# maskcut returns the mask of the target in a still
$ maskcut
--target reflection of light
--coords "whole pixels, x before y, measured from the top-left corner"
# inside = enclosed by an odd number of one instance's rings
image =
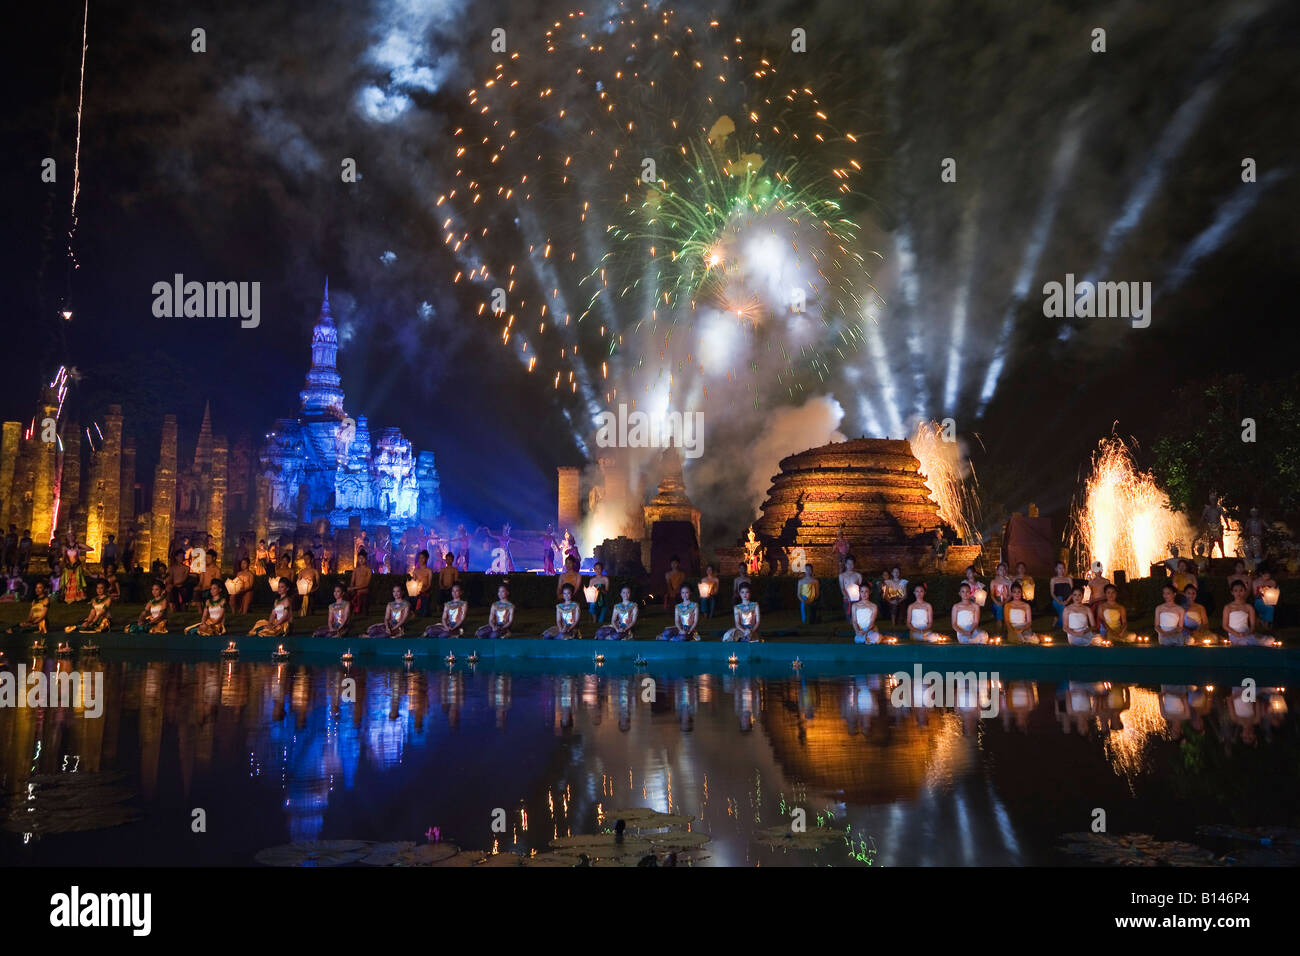
[[[1161,715],[1159,693],[1133,685],[1129,688],[1130,700],[1128,709],[1119,714],[1123,729],[1107,733],[1106,744],[1114,771],[1130,778],[1138,774],[1142,768],[1142,756],[1149,737],[1154,734],[1165,737],[1168,725]]]

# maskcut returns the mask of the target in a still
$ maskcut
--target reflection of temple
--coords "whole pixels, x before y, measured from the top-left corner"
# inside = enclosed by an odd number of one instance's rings
[[[384,429],[373,446],[366,416],[349,417],[345,410],[343,389],[337,368],[338,334],[330,309],[327,286],[312,338],[311,359],[296,418],[277,419],[262,451],[259,491],[264,500],[258,516],[264,515],[270,539],[293,534],[300,525],[319,525],[322,520],[337,528],[355,524],[365,528],[389,527],[395,534],[417,523],[429,525],[441,512],[439,481],[432,452],[417,452],[397,427]]]

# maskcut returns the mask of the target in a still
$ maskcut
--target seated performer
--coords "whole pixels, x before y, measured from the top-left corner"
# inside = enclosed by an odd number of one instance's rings
[[[907,615],[910,640],[928,643],[938,643],[944,640],[943,636],[933,631],[933,610],[931,606],[926,600],[926,587],[922,584],[918,584],[913,588],[914,602],[909,606]]]
[[[674,624],[666,629],[658,636],[659,640],[673,641],[698,640],[697,630],[698,624],[698,605],[691,600],[691,588],[687,585],[682,585],[679,589],[680,602],[674,608]],[[740,601],[748,601],[748,586],[741,588]]]
[[[1210,636],[1208,613],[1204,607],[1197,602],[1197,589],[1195,584],[1190,584],[1184,590],[1184,608],[1183,621],[1186,643],[1193,644],[1206,637]]]
[[[356,563],[352,572],[348,592],[353,614],[358,615],[368,612],[370,597],[370,587],[372,574],[368,564],[366,550],[359,550],[357,556]]]
[[[1187,642],[1184,626],[1184,610],[1177,600],[1177,594],[1172,584],[1166,583],[1162,588],[1163,603],[1154,610],[1154,624],[1159,646],[1182,646]]]
[[[620,602],[614,605],[612,612],[612,623],[598,628],[594,637],[599,640],[629,640],[634,638],[633,629],[638,618],[639,606],[631,599],[632,589],[628,586],[623,586],[620,591]]]
[[[502,639],[509,638],[513,622],[514,606],[509,600],[509,588],[503,583],[497,590],[497,599],[491,606],[489,610],[489,623],[476,631],[476,637],[482,639]]]
[[[1083,588],[1075,586],[1070,593],[1069,600],[1063,612],[1064,629],[1069,643],[1073,646],[1100,646],[1105,643],[1097,632],[1092,609],[1088,604],[1083,603]]]
[[[1007,636],[1010,641],[1027,644],[1039,644],[1039,639],[1032,629],[1032,606],[1024,599],[1022,582],[1018,580],[1011,585],[1010,597],[1004,608]]]
[[[594,587],[598,590],[595,602],[588,601],[588,609],[590,614],[597,623],[603,623],[607,612],[606,596],[609,588],[609,578],[604,574],[602,562],[596,561],[593,566],[594,574],[588,579],[587,587]]]
[[[111,625],[109,611],[112,601],[108,594],[106,582],[98,581],[95,585],[95,594],[91,599],[89,611],[85,619],[77,624],[65,627],[65,632],[73,632],[93,634],[108,631]]]
[[[289,580],[287,576],[280,576],[278,584],[278,593],[274,600],[270,617],[258,620],[248,634],[255,636],[269,636],[274,637],[283,636],[289,632],[293,616],[292,599],[289,592]]]
[[[715,611],[717,594],[720,586],[720,582],[712,565],[707,565],[699,586],[701,615],[711,620]]]
[[[1074,585],[1073,578],[1066,573],[1066,567],[1064,563],[1058,562],[1055,567],[1055,572],[1049,583],[1053,607],[1056,613],[1058,626],[1063,626],[1062,613],[1069,598],[1070,592]]]
[[[760,610],[758,604],[751,600],[751,588],[743,585],[740,592],[740,601],[733,609],[733,617],[734,627],[725,633],[722,640],[726,642],[760,642],[758,631],[760,623]],[[683,590],[689,597],[689,590],[684,588]],[[698,640],[698,635],[693,634],[693,639]]]
[[[578,627],[580,611],[579,605],[573,600],[574,592],[573,585],[565,583],[561,588],[560,601],[556,606],[556,624],[542,633],[542,638],[547,639],[565,640],[570,639],[580,639],[581,635]]]
[[[452,584],[450,599],[443,605],[440,623],[426,628],[423,636],[433,638],[458,638],[463,636],[465,622],[467,617],[468,605],[461,597],[462,591],[460,583]]]
[[[882,580],[882,598],[890,611],[891,623],[895,625],[899,624],[908,590],[908,580],[901,577],[901,569],[896,566],[891,569],[891,574]]]
[[[235,582],[231,597],[232,610],[236,613],[246,614],[250,611],[255,583],[255,577],[248,558],[242,558],[237,572],[232,580]]]
[[[875,644],[881,643],[882,637],[877,629],[879,609],[875,603],[871,601],[869,593],[865,589],[860,594],[859,600],[850,607],[850,619],[853,629],[855,643],[862,644],[866,643]]]
[[[33,597],[29,613],[26,619],[12,626],[8,630],[9,634],[32,632],[47,633],[47,617],[50,600],[46,585],[43,581],[36,581],[33,590]]]
[[[201,636],[217,636],[226,633],[225,622],[227,610],[227,602],[222,585],[215,581],[211,581],[208,588],[208,596],[205,600],[202,610],[200,620],[184,629],[185,634],[196,633]]]
[[[1107,584],[1103,590],[1103,601],[1097,606],[1097,615],[1101,636],[1109,641],[1126,640],[1128,634],[1127,609],[1117,601],[1118,589],[1114,584]]]
[[[817,607],[820,591],[819,580],[814,576],[812,564],[808,563],[804,567],[803,576],[799,579],[797,588],[800,605],[801,622],[806,624],[818,622]]]
[[[1255,632],[1258,619],[1255,606],[1248,599],[1249,594],[1246,583],[1241,580],[1234,580],[1231,587],[1232,601],[1224,606],[1222,618],[1223,628],[1230,643],[1235,646],[1273,646],[1276,642],[1272,635],[1256,636]]]
[[[838,581],[841,592],[843,610],[846,619],[850,618],[850,608],[862,595],[862,576],[855,568],[855,560],[852,555],[846,555],[843,560],[844,569],[838,576]]]
[[[404,627],[411,613],[411,608],[401,586],[394,586],[391,591],[393,599],[386,606],[384,618],[382,622],[372,625],[367,632],[367,636],[373,638],[399,638],[404,636]]]
[[[996,573],[990,584],[989,590],[992,601],[995,622],[1000,624],[1004,622],[1004,605],[1009,600],[1012,581],[1008,574],[1008,569],[1006,563],[998,563]]]
[[[989,636],[986,631],[979,629],[979,606],[972,600],[970,584],[963,582],[959,588],[959,601],[952,606],[950,618],[958,642],[962,644],[989,644]]]
[[[316,637],[345,637],[351,618],[351,607],[342,584],[336,584],[333,589],[334,600],[327,609],[327,622],[312,634]]]
[[[166,595],[166,591],[162,583],[156,581],[151,587],[152,597],[145,605],[136,622],[126,627],[126,631],[132,633],[146,633],[156,634],[167,633],[167,619],[170,608],[170,603]]]

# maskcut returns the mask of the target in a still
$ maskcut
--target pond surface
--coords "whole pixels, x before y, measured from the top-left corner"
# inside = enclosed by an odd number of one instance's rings
[[[1253,703],[1223,684],[1001,681],[986,700],[958,696],[946,707],[902,707],[910,698],[889,675],[697,673],[659,668],[566,673],[459,666],[432,669],[113,658],[90,666],[104,670],[105,708],[97,719],[68,708],[0,707],[0,783],[6,796],[0,863],[47,865],[245,865],[268,846],[312,840],[447,841],[488,852],[545,850],[554,838],[605,831],[618,810],[641,807],[693,817],[690,829],[709,838],[693,855],[697,865],[1030,865],[1078,862],[1061,851],[1061,835],[1089,830],[1099,807],[1111,833],[1149,833],[1159,840],[1195,840],[1202,825],[1294,826],[1300,769],[1291,690],[1261,683]],[[803,809],[816,849],[768,835],[790,830],[793,810]],[[204,812],[206,832],[192,832],[196,809]]]

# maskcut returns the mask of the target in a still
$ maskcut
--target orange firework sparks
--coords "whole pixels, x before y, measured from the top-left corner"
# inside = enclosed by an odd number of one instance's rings
[[[962,540],[968,542],[978,542],[979,504],[975,476],[956,441],[945,439],[943,427],[937,421],[919,422],[910,440],[912,452],[920,464],[920,472],[938,508],[940,519],[954,529]]]

